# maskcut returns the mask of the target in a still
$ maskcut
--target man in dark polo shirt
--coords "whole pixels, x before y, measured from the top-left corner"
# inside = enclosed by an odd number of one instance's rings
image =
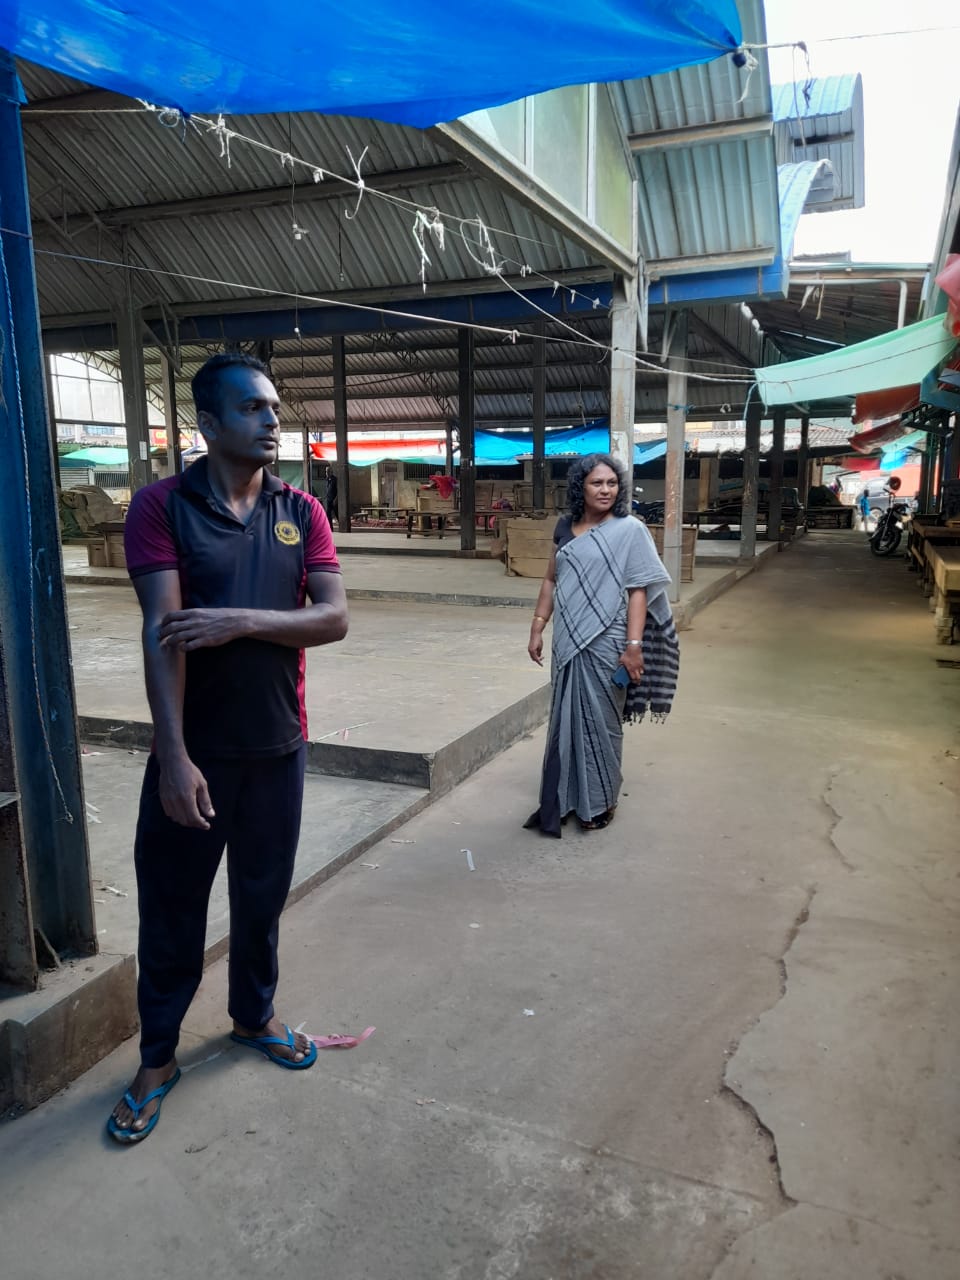
[[[279,481],[267,468],[279,455],[278,396],[261,361],[229,352],[209,359],[192,381],[198,419],[209,453],[185,472],[136,492],[124,526],[127,564],[142,610],[145,677],[155,734],[143,784],[135,847],[140,916],[138,997],[141,1022],[141,1069],[108,1121],[108,1131],[119,1143],[139,1142],[156,1126],[161,1102],[180,1077],[175,1055],[182,1021],[201,979],[208,898],[223,849],[227,848],[231,921],[228,1006],[235,1040],[285,1068],[306,1069],[316,1060],[316,1049],[305,1036],[292,1033],[275,1015],[278,921],[291,881],[300,825],[307,727],[304,706],[304,648],[342,640],[348,628],[347,605],[329,524],[319,501]]]

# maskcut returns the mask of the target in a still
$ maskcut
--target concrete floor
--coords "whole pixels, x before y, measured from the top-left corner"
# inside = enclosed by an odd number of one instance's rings
[[[960,1275],[958,848],[959,671],[939,665],[929,613],[901,562],[875,562],[857,534],[810,536],[712,605],[683,639],[682,687],[670,725],[628,729],[623,804],[610,829],[549,842],[519,825],[534,805],[544,731],[531,735],[411,821],[386,841],[288,911],[283,929],[280,1013],[314,1032],[378,1030],[356,1051],[325,1054],[310,1073],[283,1072],[225,1041],[225,966],[211,966],[190,1015],[183,1050],[191,1069],[166,1103],[158,1131],[137,1151],[108,1147],[101,1126],[137,1062],[129,1042],[50,1103],[0,1129],[0,1222],[4,1280],[83,1276],[134,1266],[141,1279],[276,1275],[364,1280],[950,1280]]]

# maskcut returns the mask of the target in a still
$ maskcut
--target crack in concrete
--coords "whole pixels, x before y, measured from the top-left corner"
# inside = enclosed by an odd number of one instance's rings
[[[826,836],[827,842],[845,868],[852,872],[857,870],[856,866],[848,860],[836,839],[835,833],[843,820],[843,816],[832,803],[829,797],[840,770],[834,770],[829,773],[824,789],[819,798],[822,806],[828,813],[830,820],[830,826]]]
[[[743,1041],[764,1014],[760,1014],[727,1051],[721,1091],[730,1095],[736,1105],[748,1115],[756,1125],[758,1134],[765,1140],[769,1150],[768,1159],[776,1175],[780,1203],[779,1208],[771,1214],[771,1220],[794,1208],[798,1203],[785,1189],[775,1133],[762,1120],[755,1106],[738,1091],[737,1083],[727,1079],[730,1063]],[[793,920],[786,936],[782,955],[777,959],[781,988],[777,1003],[785,997],[787,990],[788,973],[786,960],[802,928],[809,920],[812,903],[817,891],[816,885],[807,887],[805,900]],[[714,1277],[741,1237],[737,1235],[728,1245],[710,1273],[710,1280]],[[742,1234],[747,1234],[757,1229],[752,1227]]]

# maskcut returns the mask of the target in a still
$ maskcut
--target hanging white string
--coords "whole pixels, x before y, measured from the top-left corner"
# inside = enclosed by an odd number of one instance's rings
[[[432,264],[426,248],[425,240],[428,233],[432,235],[436,241],[439,250],[443,253],[445,242],[445,226],[441,218],[439,211],[435,209],[431,218],[422,210],[417,211],[412,231],[413,237],[420,251],[420,276],[423,292],[426,293],[427,286],[426,277],[426,268]]]
[[[35,254],[110,268],[254,293],[264,296],[282,298],[298,303],[351,309],[380,316],[425,322],[434,328],[464,328],[497,335],[515,344],[520,336],[518,329],[420,314],[379,306],[367,305],[355,301],[287,291],[263,286],[84,255],[35,248]],[[625,355],[639,366],[660,373],[666,373],[669,366],[644,360],[633,353],[601,343],[578,330],[559,317],[539,307],[502,275],[497,275],[500,282],[529,306],[572,334],[570,338],[544,334],[545,341],[557,344],[580,346],[611,355],[616,351]],[[728,384],[747,383],[751,378],[709,375],[689,370],[687,376],[694,380]],[[0,226],[0,232],[30,238],[26,233]]]

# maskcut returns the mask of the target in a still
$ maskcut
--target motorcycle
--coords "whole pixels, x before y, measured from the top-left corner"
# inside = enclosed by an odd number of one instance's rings
[[[632,506],[632,513],[646,523],[659,524],[664,523],[664,502],[646,502],[642,501],[643,488],[638,486],[633,489]]]
[[[889,497],[888,506],[878,517],[875,528],[869,539],[870,548],[873,554],[879,557],[885,557],[893,554],[899,547],[904,529],[910,518],[910,511],[908,502],[895,500],[900,486],[900,479],[894,476],[884,488]]]

